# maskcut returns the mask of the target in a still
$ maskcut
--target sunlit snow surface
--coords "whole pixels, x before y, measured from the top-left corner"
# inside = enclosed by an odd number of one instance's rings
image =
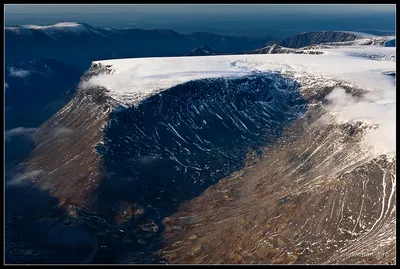
[[[154,93],[191,80],[221,77],[238,77],[257,72],[280,72],[293,77],[299,81],[301,85],[312,82],[313,77],[325,77],[327,82],[334,80],[342,81],[367,89],[368,93],[361,100],[357,100],[339,90],[334,92],[331,97],[340,99],[333,99],[330,108],[341,122],[346,121],[363,120],[370,124],[374,124],[380,127],[369,136],[370,143],[382,153],[395,152],[395,123],[396,95],[395,78],[386,74],[396,72],[395,53],[395,48],[372,46],[352,46],[350,47],[334,47],[319,49],[325,53],[321,55],[295,54],[228,55],[223,56],[143,58],[109,60],[94,62],[104,65],[111,65],[112,74],[104,74],[93,77],[82,85],[83,87],[92,86],[102,86],[107,88],[111,97],[123,104],[137,103]]]
[[[396,51],[394,47],[370,46],[345,46],[341,47],[333,46],[329,49],[330,48],[324,49],[320,49],[325,53],[333,55],[345,55],[350,56],[361,57],[373,60],[390,61],[396,61]]]

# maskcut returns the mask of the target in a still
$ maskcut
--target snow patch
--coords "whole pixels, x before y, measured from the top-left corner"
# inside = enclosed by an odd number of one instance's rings
[[[19,69],[12,67],[9,70],[9,75],[13,77],[17,77],[22,78],[26,77],[31,73],[27,70]]]
[[[10,181],[6,182],[7,187],[8,186],[12,186],[21,185],[25,183],[29,183],[33,181],[45,173],[44,170],[38,169],[36,170],[31,171],[21,174],[19,174],[13,177]]]

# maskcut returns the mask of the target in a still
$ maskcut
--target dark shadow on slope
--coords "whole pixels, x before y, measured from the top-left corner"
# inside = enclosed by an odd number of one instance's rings
[[[100,252],[95,262],[144,263],[153,263],[158,261],[152,254],[157,247],[151,243],[163,232],[161,220],[176,211],[180,204],[197,196],[210,186],[233,172],[244,167],[248,151],[256,150],[281,134],[283,127],[300,116],[306,110],[306,103],[299,91],[299,84],[278,74],[255,74],[244,78],[229,78],[207,79],[188,82],[174,87],[148,98],[137,106],[126,109],[119,109],[113,112],[111,121],[104,134],[104,144],[98,147],[104,162],[104,171],[107,176],[96,192],[105,218],[111,222],[121,214],[121,204],[134,205],[135,210],[144,208],[144,215],[138,221],[134,217],[121,225],[122,229],[135,231],[132,243],[118,244],[118,251],[112,248]],[[141,237],[141,231],[153,230],[152,234]],[[126,214],[127,206],[123,207],[122,212]],[[138,252],[137,241],[141,245]],[[131,252],[126,256],[121,254]],[[102,257],[109,257],[105,261]]]
[[[19,167],[14,169],[13,173],[7,173],[5,181],[5,264],[46,264],[50,263],[57,264],[91,262],[91,255],[97,251],[97,242],[95,237],[80,223],[72,218],[68,218],[67,212],[58,206],[58,200],[50,195],[48,190],[43,190],[36,184],[32,182],[35,176],[39,175],[41,171],[32,171],[26,174],[23,167]]]
[[[391,39],[393,40],[390,40],[384,43],[384,46],[387,47],[396,47],[396,39]]]

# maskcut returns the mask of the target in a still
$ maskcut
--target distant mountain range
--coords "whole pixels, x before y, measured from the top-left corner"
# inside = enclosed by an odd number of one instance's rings
[[[304,33],[288,38],[280,40],[273,39],[266,44],[270,44],[264,47],[252,50],[235,52],[233,53],[224,53],[218,52],[205,45],[197,47],[187,54],[187,56],[225,55],[240,54],[320,54],[324,53],[314,49],[328,48],[332,46],[343,46],[364,45],[368,46],[371,45],[378,46],[395,47],[395,40],[393,36],[376,36],[362,33],[344,32],[338,32],[331,31],[327,32],[314,32]]]
[[[106,27],[99,27],[81,23],[62,23],[49,26],[26,25],[6,27],[5,32],[6,64],[22,61],[28,61],[46,59],[53,59],[72,66],[81,67],[86,70],[93,60],[140,57],[159,57],[193,55],[207,55],[207,51],[213,51],[212,53],[227,54],[238,53],[260,49],[273,44],[289,48],[298,48],[330,42],[353,42],[366,37],[356,33],[333,31],[304,33],[285,39],[279,39],[266,35],[262,36],[258,35],[253,37],[225,36],[206,32],[200,32],[189,34],[181,34],[171,30],[161,29],[150,30],[132,29],[117,29]],[[207,50],[201,53],[201,46],[207,46]],[[393,42],[387,44],[393,46]]]
[[[268,36],[245,37],[227,36],[204,32],[188,34],[180,34],[171,30],[160,29],[152,30],[130,29],[118,29],[102,27],[96,27],[81,23],[63,23],[50,26],[34,26],[30,25],[10,27],[5,28],[6,63],[47,58],[54,59],[75,66],[80,66],[84,65],[86,70],[94,60],[121,58],[183,56],[196,47],[206,44],[214,48],[221,53],[231,53],[237,51],[249,50],[265,46],[267,42],[275,38]]]

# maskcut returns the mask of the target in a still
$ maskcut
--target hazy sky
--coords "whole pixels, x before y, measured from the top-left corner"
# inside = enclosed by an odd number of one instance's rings
[[[256,4],[258,5],[234,4],[230,5],[224,4],[207,5],[191,4],[165,4],[167,5],[157,4],[148,5],[142,4],[128,4],[124,5],[102,4],[91,5],[85,4],[70,4],[72,5],[60,4],[56,5],[52,4],[38,4],[34,5],[28,4],[6,4],[4,9],[6,14],[17,13],[60,13],[64,12],[85,13],[113,13],[132,12],[155,13],[218,13],[222,14],[233,13],[307,13],[373,13],[395,13],[395,4],[347,4],[349,5],[339,4],[335,5],[329,4],[300,4],[302,5],[290,4],[281,5],[275,4]]]
[[[374,30],[395,31],[395,4],[360,5],[354,4],[287,4],[283,5],[273,4],[216,4],[212,5],[188,4],[154,4],[150,5],[140,4],[99,4],[95,5],[83,4],[73,4],[69,5],[63,4],[6,4],[5,9],[5,26],[30,24],[41,25],[49,25],[61,22],[77,22],[100,26],[107,26],[117,28],[164,29],[174,30],[181,33],[204,32],[211,32],[226,35],[249,35],[266,34],[276,37],[291,36],[301,32],[325,30],[340,30],[357,31]]]

